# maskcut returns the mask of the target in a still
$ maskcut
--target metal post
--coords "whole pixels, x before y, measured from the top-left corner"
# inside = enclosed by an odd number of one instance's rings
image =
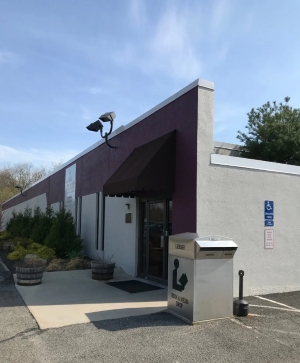
[[[239,316],[247,316],[249,312],[249,305],[247,301],[243,300],[243,280],[244,272],[243,270],[239,270],[238,274],[239,276],[239,299],[234,301],[233,304],[233,314]]]
[[[239,276],[239,300],[243,300],[243,280],[244,272],[243,270],[239,270],[239,274],[238,272]]]

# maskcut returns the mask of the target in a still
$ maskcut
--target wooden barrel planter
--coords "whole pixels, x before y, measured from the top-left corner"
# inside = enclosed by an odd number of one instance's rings
[[[104,263],[100,261],[91,261],[92,275],[92,279],[97,280],[109,280],[113,279],[114,270],[115,266],[115,263]]]
[[[17,280],[17,284],[21,286],[33,286],[38,285],[42,283],[42,278],[45,267],[46,266],[40,266],[38,267],[16,267]]]

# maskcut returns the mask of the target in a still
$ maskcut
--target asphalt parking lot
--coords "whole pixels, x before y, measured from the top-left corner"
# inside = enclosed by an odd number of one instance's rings
[[[82,362],[179,362],[300,362],[300,292],[266,295],[258,297],[247,297],[246,299],[250,304],[250,313],[249,317],[227,319],[201,323],[195,326],[190,326],[166,312],[135,317],[80,324],[59,328],[40,330],[38,325],[15,288],[11,273],[0,268],[0,363],[30,363],[43,362],[47,363]]]

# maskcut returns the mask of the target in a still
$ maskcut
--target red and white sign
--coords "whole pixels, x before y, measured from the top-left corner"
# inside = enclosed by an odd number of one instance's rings
[[[274,230],[272,229],[265,229],[264,234],[265,232],[264,239],[264,248],[267,249],[273,249],[274,247]]]

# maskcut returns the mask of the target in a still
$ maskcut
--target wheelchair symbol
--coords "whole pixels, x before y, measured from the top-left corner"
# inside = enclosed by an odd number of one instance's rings
[[[266,210],[270,211],[271,209],[272,211],[272,208],[269,201],[267,201]]]

